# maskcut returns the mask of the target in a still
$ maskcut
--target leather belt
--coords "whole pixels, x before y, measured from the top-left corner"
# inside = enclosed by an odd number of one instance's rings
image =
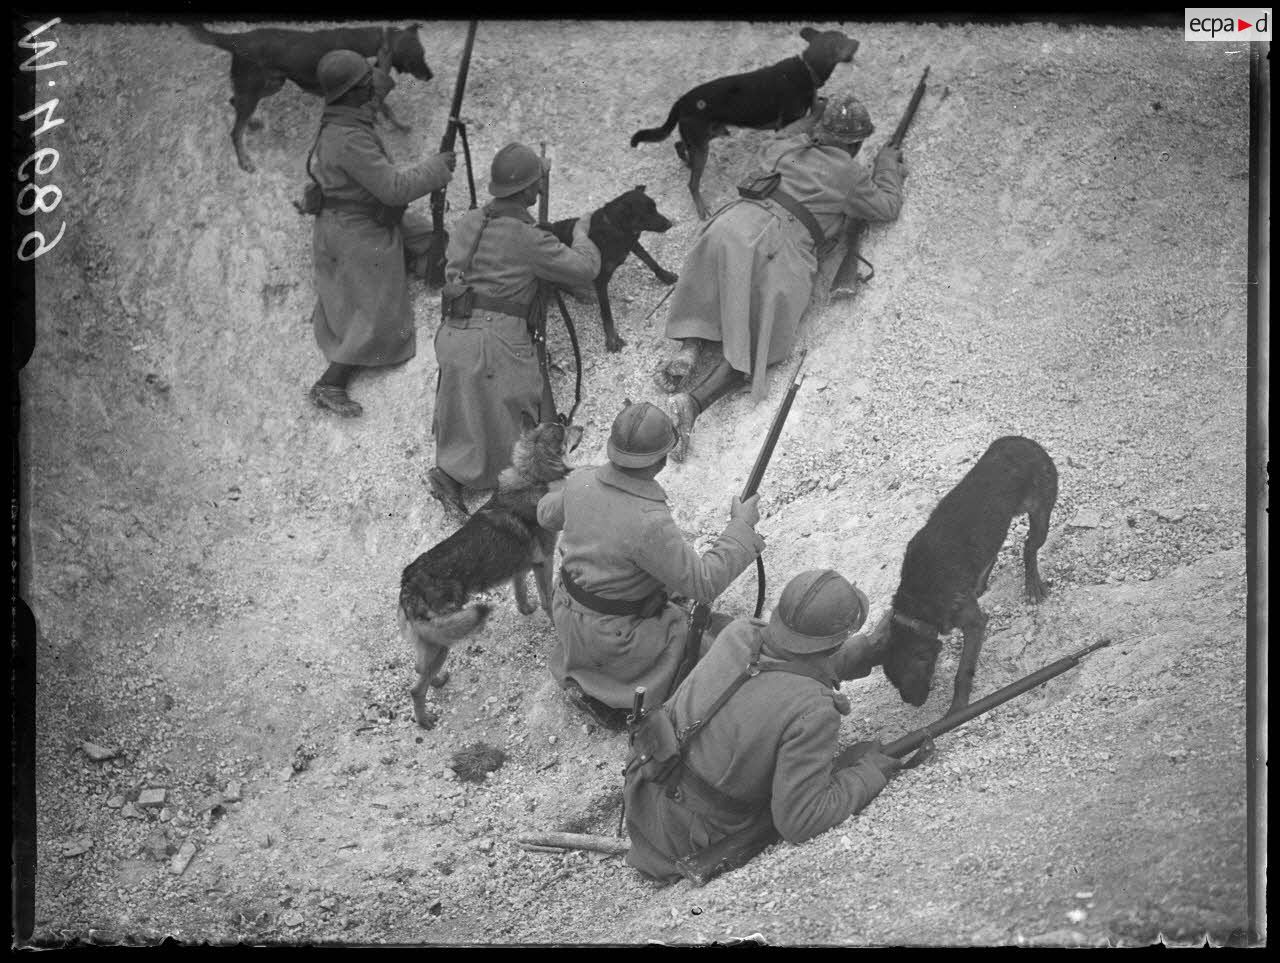
[[[463,297],[459,297],[454,303],[465,302],[467,314],[452,314],[448,309],[443,309],[443,318],[446,325],[457,321],[467,321],[474,311],[484,311],[498,313],[516,317],[522,320],[527,320],[530,306],[516,301],[488,296],[471,290]]]
[[[653,596],[648,596],[638,599],[608,599],[595,594],[578,585],[568,571],[562,567],[560,571],[561,583],[571,598],[591,610],[604,615],[638,615],[653,603]],[[657,594],[666,596],[661,590]]]

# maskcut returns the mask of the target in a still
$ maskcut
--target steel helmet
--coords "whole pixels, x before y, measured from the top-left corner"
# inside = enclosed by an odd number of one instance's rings
[[[678,439],[676,429],[669,416],[656,406],[647,402],[628,405],[615,417],[607,447],[608,457],[613,464],[627,468],[642,468],[656,464],[674,447]]]
[[[830,569],[804,571],[796,576],[787,584],[771,614],[768,631],[771,639],[778,648],[799,655],[829,653],[840,647],[852,632],[856,631],[865,621],[869,607],[866,595],[836,572]]]
[[[357,52],[345,49],[329,51],[317,63],[317,75],[326,103],[331,104],[367,77],[372,71],[370,64]]]
[[[828,103],[819,122],[820,131],[835,139],[848,143],[861,141],[875,131],[866,107],[856,97],[847,96]]]
[[[488,188],[489,193],[496,198],[505,198],[515,194],[539,180],[544,172],[543,160],[529,147],[518,142],[506,145],[495,156],[491,166],[491,178]]]

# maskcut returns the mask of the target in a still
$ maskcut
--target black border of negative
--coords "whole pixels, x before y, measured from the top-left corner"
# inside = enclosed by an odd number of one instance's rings
[[[1248,933],[1252,943],[1265,931],[1267,851],[1268,587],[1269,337],[1270,233],[1270,43],[1250,43],[1250,140],[1248,289],[1246,478],[1248,619],[1247,638]],[[34,262],[20,262],[12,252],[34,227],[34,215],[23,215],[12,211],[10,259],[13,269],[9,391],[10,604],[8,608],[11,687],[10,729],[12,830],[11,871],[13,946],[28,940],[33,932],[36,855],[35,726],[36,654],[34,617],[19,593],[24,569],[29,568],[24,527],[28,502],[22,486],[21,405],[18,376],[35,349],[35,305]],[[1144,10],[1125,5],[1100,18],[1053,10],[1029,14],[975,10],[906,15],[858,12],[858,20],[1094,22],[1121,26],[1182,25],[1182,8]],[[17,166],[34,150],[30,123],[19,125],[17,117],[34,106],[34,74],[18,72],[17,65],[27,58],[16,42],[33,27],[64,15],[14,12],[10,13],[12,153],[15,188]],[[131,13],[92,10],[78,16],[75,2],[64,11],[76,20],[189,19],[204,13],[185,2],[165,15],[136,13],[146,6],[131,5]],[[647,5],[620,17],[681,19],[690,13]],[[784,19],[842,19],[848,10],[797,10]],[[211,16],[250,19],[267,16],[260,11],[245,13],[223,7]],[[735,7],[738,16],[758,20],[778,19],[776,14]],[[386,13],[399,18],[421,16],[423,11],[393,8]],[[520,16],[572,16],[572,11],[541,10]],[[275,3],[271,12],[278,19],[290,4]],[[315,14],[299,11],[292,18],[304,21]]]

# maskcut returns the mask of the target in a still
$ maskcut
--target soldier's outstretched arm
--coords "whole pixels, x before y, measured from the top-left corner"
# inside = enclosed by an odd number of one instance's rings
[[[865,760],[838,770],[833,769],[833,754],[839,731],[839,716],[834,708],[823,708],[807,712],[795,719],[783,732],[774,771],[771,802],[773,821],[782,837],[793,843],[803,842],[837,825],[866,806],[885,786],[886,778],[872,762]]]
[[[338,162],[350,177],[371,193],[380,203],[390,206],[402,206],[447,185],[451,179],[452,172],[440,154],[412,166],[397,167],[389,161],[379,148],[372,134],[361,131],[344,138]]]
[[[687,542],[664,506],[645,512],[645,533],[636,546],[635,562],[642,568],[663,583],[668,590],[682,594],[699,601],[711,602],[750,564],[764,547],[764,539],[742,519],[733,519],[708,551],[700,556]]]

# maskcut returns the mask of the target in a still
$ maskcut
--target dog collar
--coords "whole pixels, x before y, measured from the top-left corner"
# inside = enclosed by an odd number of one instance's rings
[[[893,621],[895,621],[922,636],[936,638],[941,634],[935,627],[924,622],[902,614],[893,610],[891,617]]]
[[[796,56],[800,59],[812,81],[815,91],[821,87],[822,83],[817,74],[802,53]]]

